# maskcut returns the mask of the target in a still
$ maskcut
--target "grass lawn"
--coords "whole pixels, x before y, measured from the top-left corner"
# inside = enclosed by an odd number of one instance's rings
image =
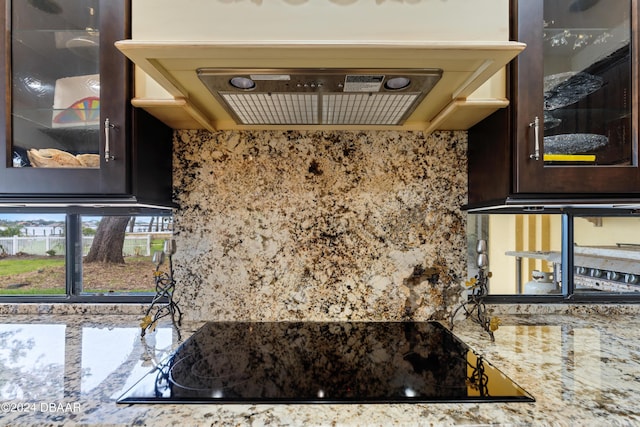
[[[65,261],[64,257],[58,257],[57,256],[44,258],[40,257],[36,258],[38,259],[28,258],[23,259],[14,257],[9,257],[4,259],[0,259],[0,276],[12,276],[18,274],[29,272],[36,271],[45,267],[56,267],[65,265]]]
[[[0,289],[0,296],[8,296],[12,295],[23,296],[29,296],[52,295],[63,295],[66,293],[65,289],[40,289],[36,288],[32,289],[18,288],[20,289]]]
[[[66,270],[64,256],[11,256],[0,260],[0,295],[42,295],[65,294]],[[84,292],[89,293],[151,293],[155,292],[154,267],[149,257],[125,257],[125,264],[84,263],[82,277]]]

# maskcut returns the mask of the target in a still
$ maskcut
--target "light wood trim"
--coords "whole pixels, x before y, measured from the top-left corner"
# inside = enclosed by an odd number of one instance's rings
[[[170,123],[172,119],[166,115],[171,114],[171,110],[183,110],[187,115],[193,119],[194,125],[188,125],[188,128],[203,128],[212,131],[216,130],[203,113],[192,105],[184,98],[166,99],[133,98],[130,103],[135,107],[141,108],[146,110],[172,127]],[[184,123],[184,119],[175,121]]]
[[[444,108],[427,126],[425,130],[426,133],[431,133],[437,130],[466,130],[499,109],[507,107],[510,102],[506,99],[473,99],[468,98],[464,99],[455,99]]]
[[[522,43],[497,41],[483,42],[372,42],[344,43],[339,41],[303,42],[274,42],[270,41],[240,42],[227,41],[187,42],[122,40],[115,44],[118,48],[174,98],[186,100],[185,108],[193,112],[195,120],[207,129],[261,129],[312,130],[332,129],[365,130],[435,130],[445,123],[446,115],[456,113],[468,107],[472,115],[468,122],[471,126],[497,109],[506,106],[506,100],[475,99],[471,102],[467,98],[502,68],[526,46]],[[215,99],[198,79],[195,70],[200,67],[275,68],[391,68],[409,69],[438,68],[443,70],[442,78],[402,126],[267,126],[239,126]],[[154,108],[150,103],[146,108]]]

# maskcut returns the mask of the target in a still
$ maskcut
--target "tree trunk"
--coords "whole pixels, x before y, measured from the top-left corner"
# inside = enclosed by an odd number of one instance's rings
[[[126,227],[131,217],[125,216],[104,216],[99,224],[93,242],[88,254],[83,261],[88,262],[100,262],[124,264],[123,249]]]
[[[135,227],[136,217],[134,216],[135,217],[131,217],[130,220],[128,227],[129,228],[129,232],[132,233],[135,231]]]

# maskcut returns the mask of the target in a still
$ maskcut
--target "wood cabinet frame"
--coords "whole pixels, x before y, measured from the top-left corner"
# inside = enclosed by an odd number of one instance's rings
[[[535,117],[543,118],[543,60],[542,55],[543,1],[521,0],[511,0],[511,39],[527,43],[527,49],[510,63],[508,76],[510,105],[505,111],[499,111],[469,130],[469,208],[510,204],[550,204],[623,201],[640,198],[640,166],[638,162],[638,135],[640,130],[639,109],[639,77],[640,44],[638,14],[638,0],[632,0],[632,30],[631,53],[633,58],[632,75],[632,146],[633,164],[625,166],[545,166],[543,160],[529,158],[534,151],[534,132],[531,124]]]
[[[98,0],[100,5],[99,24],[100,37],[99,56],[101,88],[100,101],[100,168],[93,169],[85,168],[62,169],[23,167],[12,167],[12,143],[5,144],[5,149],[0,150],[0,203],[9,199],[13,201],[36,202],[45,198],[55,201],[72,202],[82,199],[98,202],[108,197],[110,202],[147,203],[171,206],[172,174],[171,166],[172,130],[144,111],[132,107],[130,101],[133,91],[133,65],[114,46],[115,41],[130,38],[131,30],[131,0]],[[4,73],[4,84],[0,87],[4,100],[0,105],[0,137],[12,142],[11,0],[0,0],[0,22],[5,24],[0,36],[0,45],[3,49],[0,59],[0,66]],[[104,124],[107,117],[114,126],[110,131],[110,150],[115,159],[105,160],[105,135]]]

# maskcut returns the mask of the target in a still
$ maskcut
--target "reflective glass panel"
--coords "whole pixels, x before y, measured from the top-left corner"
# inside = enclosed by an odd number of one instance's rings
[[[65,362],[65,337],[66,325],[42,324],[0,324],[0,400],[16,403],[26,403],[30,401],[37,401],[36,410],[40,408],[40,402],[49,402],[55,398],[60,399],[64,398]]]
[[[99,148],[100,93],[99,58],[98,1],[74,0],[58,0],[54,1],[11,1],[12,139],[12,167],[79,168],[96,168],[100,166],[98,153]]]
[[[544,165],[626,165],[633,164],[631,113],[633,103],[631,47],[631,0],[544,0],[543,54],[544,58]]]
[[[111,397],[115,399],[132,386],[137,381],[168,356],[173,344],[173,329],[164,327],[156,329],[153,334],[146,335],[144,339],[140,340],[140,328],[110,327],[82,327],[82,355],[81,359],[82,369],[81,390],[83,395],[89,395],[97,388],[106,384],[112,389],[111,382],[115,375],[120,378],[122,374],[121,369],[123,365],[127,366],[126,380],[121,390],[117,390]]]

